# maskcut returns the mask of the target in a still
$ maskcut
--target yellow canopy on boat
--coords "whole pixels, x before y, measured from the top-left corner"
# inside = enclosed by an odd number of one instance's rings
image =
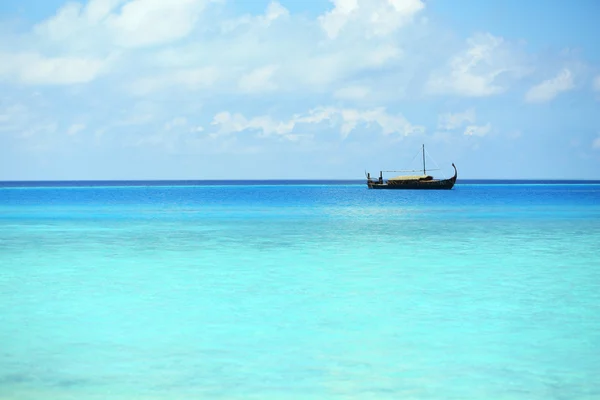
[[[398,181],[417,180],[415,181],[422,180],[431,180],[433,176],[425,175],[409,175],[405,176],[398,176],[391,178],[388,179],[388,181]]]

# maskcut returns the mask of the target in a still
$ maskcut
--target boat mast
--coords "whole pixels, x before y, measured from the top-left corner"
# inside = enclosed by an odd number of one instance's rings
[[[423,160],[423,174],[426,175],[425,157],[424,147],[424,143],[422,146]]]

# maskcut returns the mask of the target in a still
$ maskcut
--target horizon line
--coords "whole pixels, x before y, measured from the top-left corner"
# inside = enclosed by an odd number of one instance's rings
[[[358,182],[365,182],[365,179],[337,178],[320,179],[306,178],[269,178],[267,179],[51,179],[4,180],[0,180],[0,185],[10,184],[59,183],[134,183],[171,182],[175,183],[182,182]],[[571,179],[567,178],[561,179],[533,178],[462,178],[456,181],[458,185],[461,182],[467,183],[472,182],[544,182],[569,183],[600,183],[600,179]]]

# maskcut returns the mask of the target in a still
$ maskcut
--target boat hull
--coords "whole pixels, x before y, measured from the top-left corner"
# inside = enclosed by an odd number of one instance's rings
[[[448,180],[431,181],[400,183],[392,184],[386,183],[368,182],[369,189],[377,189],[400,190],[448,190],[452,189],[455,183],[455,179],[446,179]]]

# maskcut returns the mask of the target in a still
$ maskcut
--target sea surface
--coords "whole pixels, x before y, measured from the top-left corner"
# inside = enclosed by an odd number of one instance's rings
[[[375,191],[355,182],[134,182],[0,183],[0,400],[77,399],[265,399],[504,399],[600,399],[600,185],[583,183],[459,183],[450,191]]]

